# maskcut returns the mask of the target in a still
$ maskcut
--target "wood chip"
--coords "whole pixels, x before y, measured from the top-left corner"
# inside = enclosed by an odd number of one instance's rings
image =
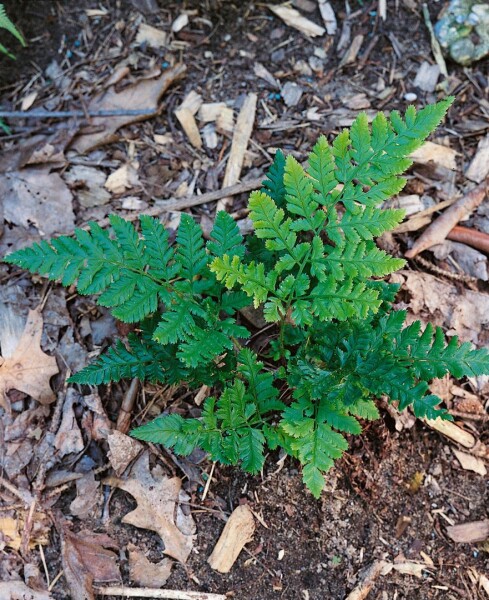
[[[446,527],[447,534],[454,542],[461,543],[469,543],[482,542],[489,538],[489,519],[484,520],[469,522],[463,524]]]
[[[226,106],[221,110],[217,116],[216,121],[216,127],[218,132],[225,133],[232,133],[234,129],[234,113],[232,108]]]
[[[330,2],[325,0],[318,0],[319,4],[319,9],[326,28],[327,34],[330,35],[335,35],[337,30],[337,22],[335,14]]]
[[[467,448],[472,448],[475,446],[476,440],[472,434],[458,427],[455,423],[438,418],[437,420],[424,419],[428,426],[463,446]]]
[[[198,113],[198,119],[204,123],[212,122],[216,121],[216,120],[223,110],[226,109],[226,104],[222,102],[216,102],[214,103],[203,103],[200,107]]]
[[[419,68],[414,81],[414,85],[420,89],[426,92],[433,92],[435,89],[441,72],[438,64],[430,65],[427,61],[423,61]]]
[[[459,154],[458,152],[450,147],[427,141],[421,147],[410,155],[410,158],[415,162],[421,164],[427,164],[432,162],[439,166],[442,166],[448,169],[455,170],[457,167],[456,158]]]
[[[283,87],[281,94],[286,105],[290,107],[298,104],[303,94],[303,90],[300,86],[293,82],[287,82]]]
[[[190,111],[193,116],[198,112],[203,103],[202,96],[193,90],[186,95],[186,96],[177,110],[186,109]]]
[[[359,51],[363,43],[364,37],[362,34],[357,34],[354,38],[350,46],[344,55],[340,63],[339,68],[351,64],[355,62]]]
[[[478,146],[477,150],[465,174],[467,178],[480,184],[489,174],[489,134],[480,140]]]
[[[173,23],[171,28],[174,33],[177,33],[187,26],[189,22],[189,18],[187,13],[182,13],[177,17]]]
[[[325,29],[301,15],[300,12],[284,4],[279,6],[267,5],[271,11],[285,22],[285,24],[298,30],[308,37],[315,37],[324,35]]]
[[[280,90],[280,84],[264,65],[255,61],[253,69],[256,76],[266,81],[272,88]]]
[[[181,108],[177,110],[176,109],[175,114],[190,142],[195,148],[200,149],[202,148],[202,139],[195,119],[191,110],[187,108]]]
[[[209,565],[214,569],[222,573],[228,573],[235,562],[244,546],[252,540],[255,529],[255,524],[252,512],[247,505],[241,505],[235,509],[228,520],[220,537],[211,555],[208,560]]]
[[[246,98],[239,113],[234,131],[230,154],[228,160],[224,177],[223,187],[227,187],[237,183],[240,177],[245,155],[250,137],[253,129],[256,111],[257,95],[251,92]],[[218,202],[216,210],[224,210],[232,201],[228,198],[223,198]]]
[[[210,149],[215,149],[218,145],[218,138],[216,132],[215,125],[212,123],[207,123],[202,130],[202,134],[205,146]]]
[[[138,30],[136,37],[136,44],[139,45],[146,44],[153,48],[160,48],[165,47],[168,37],[166,32],[153,27],[145,23],[141,23]]]
[[[487,470],[484,463],[481,459],[456,449],[452,447],[452,450],[459,462],[463,469],[475,472],[483,476],[487,475]]]

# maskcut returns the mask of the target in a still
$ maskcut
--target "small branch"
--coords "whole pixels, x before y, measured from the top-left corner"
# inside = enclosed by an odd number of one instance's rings
[[[150,216],[158,216],[163,213],[170,211],[177,211],[214,201],[230,196],[235,195],[257,189],[261,186],[263,178],[259,178],[227,187],[200,195],[196,195],[180,199],[172,198],[164,201],[165,205],[154,206],[143,213]],[[138,219],[140,215],[137,212],[124,217],[130,221]],[[98,223],[101,227],[105,227],[109,225],[109,219],[104,219]]]
[[[126,109],[104,110],[95,111],[91,110],[84,111],[82,110],[55,111],[47,111],[42,109],[29,111],[12,111],[0,110],[0,118],[19,119],[31,119],[68,118],[77,117],[86,118],[87,116],[94,117],[109,117],[132,116],[137,116],[150,115],[156,112],[153,107],[146,109]]]
[[[457,224],[461,220],[468,215],[480,205],[487,195],[489,183],[489,178],[475,187],[467,194],[450,207],[437,219],[430,225],[416,241],[411,249],[406,252],[405,256],[411,259],[424,250],[444,241],[449,233]]]
[[[447,239],[465,244],[477,249],[489,255],[489,234],[473,229],[460,226],[456,226],[447,234]]]
[[[116,429],[122,433],[126,434],[130,427],[132,413],[137,396],[137,394],[139,387],[139,378],[134,378],[125,394],[122,402],[117,420]]]
[[[110,596],[120,596],[124,598],[138,597],[141,598],[153,598],[169,600],[227,600],[226,595],[191,591],[170,590],[164,589],[138,588],[131,588],[120,586],[107,586],[95,590],[97,595]]]

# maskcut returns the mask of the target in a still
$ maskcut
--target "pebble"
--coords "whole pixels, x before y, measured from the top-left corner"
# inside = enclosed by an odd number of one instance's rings
[[[409,92],[404,95],[404,99],[408,102],[413,102],[417,100],[417,94],[416,94],[412,92]]]

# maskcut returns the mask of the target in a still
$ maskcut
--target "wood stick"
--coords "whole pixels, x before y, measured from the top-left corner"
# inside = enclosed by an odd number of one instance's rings
[[[231,149],[227,164],[223,183],[223,187],[227,187],[233,185],[238,181],[241,174],[245,154],[253,128],[256,113],[257,95],[251,92],[246,98],[239,113],[233,135]],[[227,205],[230,203],[230,198],[222,197],[218,204],[217,210],[225,210]]]
[[[227,187],[200,195],[196,195],[179,199],[173,198],[166,200],[164,205],[155,206],[143,212],[150,216],[158,216],[163,213],[171,211],[177,211],[218,200],[225,197],[235,195],[257,189],[262,185],[263,178],[259,178]],[[136,212],[125,217],[125,219],[130,221],[138,219],[140,214]],[[100,227],[105,227],[109,225],[109,219],[104,219],[99,222]]]
[[[141,588],[132,588],[121,586],[106,586],[95,590],[97,595],[110,596],[120,596],[124,598],[138,597],[143,598],[153,598],[171,600],[227,600],[227,595],[210,593],[190,591],[171,590],[165,589]]]
[[[480,205],[487,195],[489,186],[489,177],[485,181],[475,187],[467,194],[449,208],[437,219],[430,225],[416,241],[411,249],[406,252],[405,256],[408,258],[413,258],[422,251],[445,240],[448,234],[457,224],[461,220],[468,215]]]
[[[456,226],[447,234],[447,239],[466,244],[483,252],[489,254],[489,234],[473,229],[461,226]]]
[[[87,116],[94,117],[108,117],[135,116],[152,115],[155,111],[153,107],[146,109],[129,109],[107,110],[100,110],[96,111],[87,109],[87,111],[79,110],[55,111],[48,111],[43,109],[27,111],[12,111],[0,110],[0,118],[18,119],[33,118],[41,119],[52,118],[70,118],[75,117],[86,118]]]

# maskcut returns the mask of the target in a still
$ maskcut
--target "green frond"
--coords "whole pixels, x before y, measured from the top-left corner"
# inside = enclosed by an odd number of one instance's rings
[[[208,257],[205,250],[203,235],[201,229],[190,215],[183,213],[181,217],[181,222],[178,229],[176,240],[178,245],[175,258],[180,267],[180,276],[192,282],[194,278],[205,273],[208,261]]]
[[[285,163],[285,157],[282,151],[278,150],[275,155],[274,160],[272,164],[267,172],[266,177],[262,184],[265,189],[265,193],[274,200],[278,207],[282,207],[285,202],[285,196],[286,192],[284,183]]]
[[[221,257],[226,254],[243,258],[245,250],[243,243],[243,239],[238,226],[232,217],[225,211],[219,211],[216,216],[213,228],[210,235],[211,240],[207,244],[207,248],[212,255],[217,257]]]

